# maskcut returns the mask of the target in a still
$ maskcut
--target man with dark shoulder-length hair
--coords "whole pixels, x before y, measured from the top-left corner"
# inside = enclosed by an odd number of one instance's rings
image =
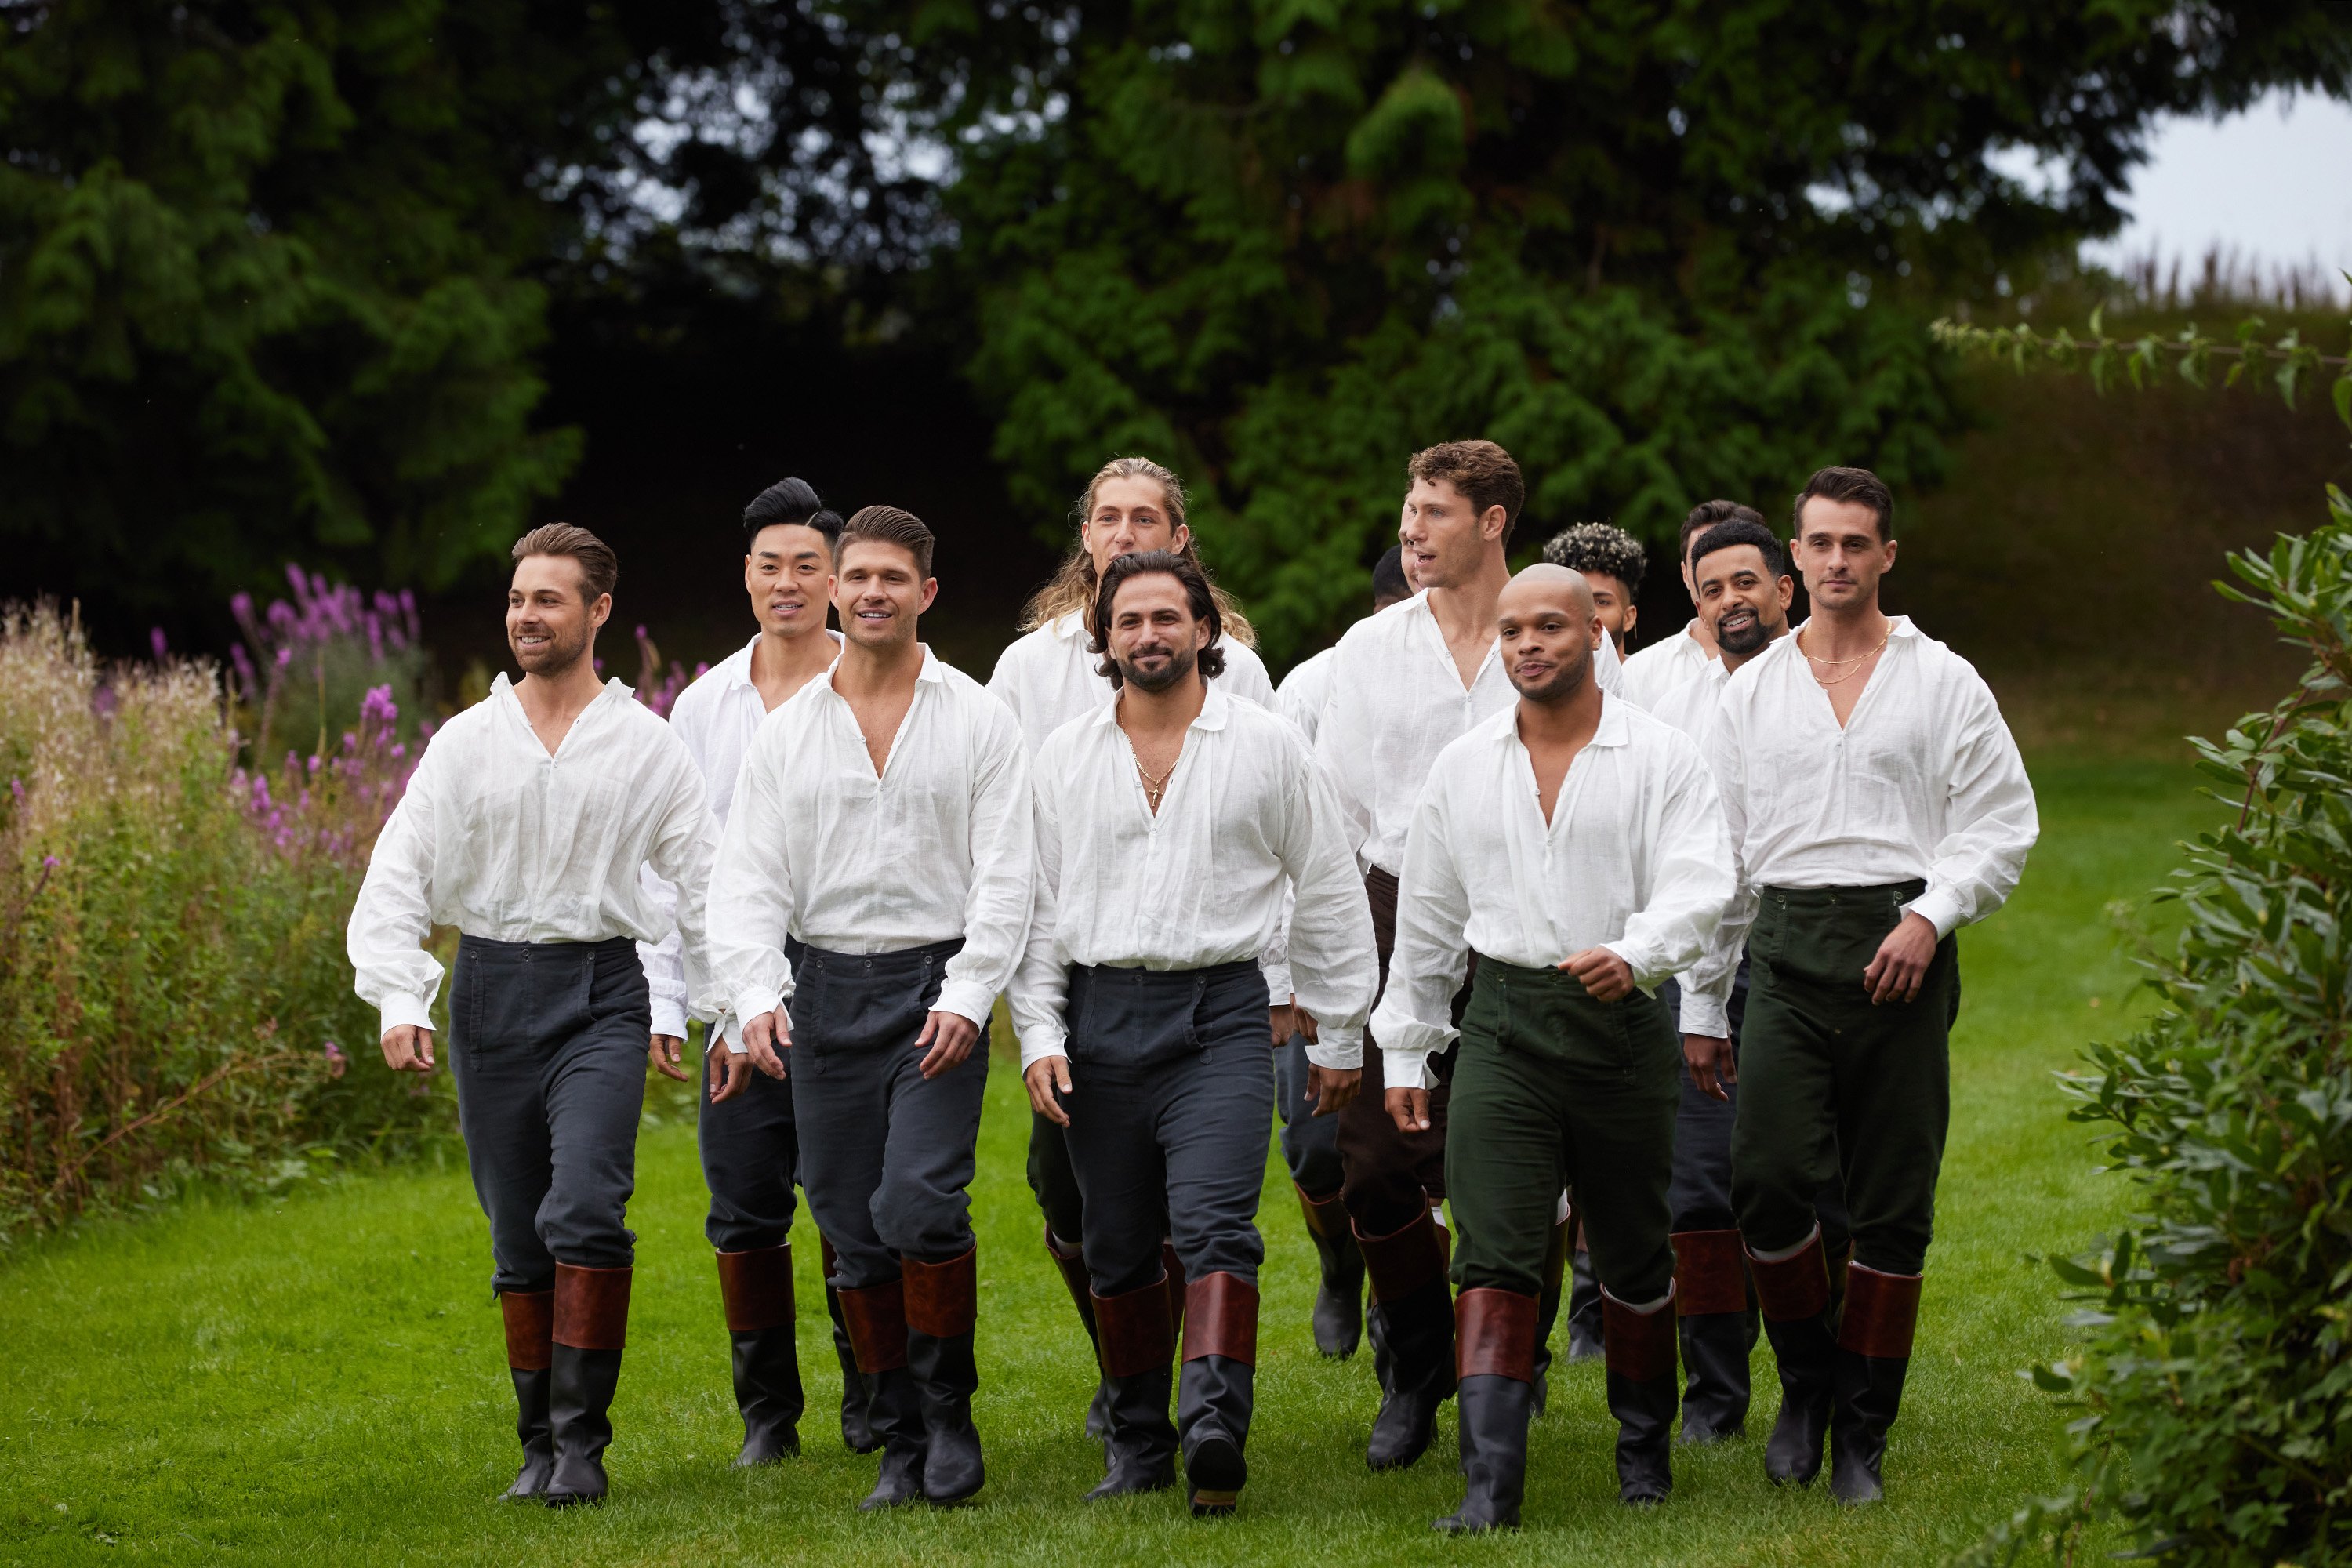
[[[765,719],[744,761],[709,897],[715,965],[755,1068],[781,1079],[787,1050],[803,1186],[814,1220],[835,1249],[835,1279],[882,1452],[877,1488],[860,1507],[962,1502],[984,1484],[983,1453],[971,1417],[978,1279],[968,1196],[985,1083],[989,1015],[1020,956],[1028,922],[1034,847],[1025,756],[1013,714],[967,677],[940,662],[918,638],[919,617],[936,597],[930,530],[902,509],[869,506],[851,518],[837,542],[835,603],[845,640],[836,662]]]
[[[1287,952],[1319,1114],[1339,1110],[1358,1086],[1361,1026],[1374,984],[1369,914],[1337,806],[1296,731],[1275,714],[1210,684],[1221,663],[1219,611],[1199,566],[1171,552],[1124,554],[1104,567],[1093,616],[1093,641],[1117,694],[1096,712],[1059,728],[1038,752],[1035,784],[1038,861],[1035,915],[1012,995],[1032,1108],[1063,1131],[1084,1202],[1084,1249],[1109,1400],[1103,1498],[1169,1487],[1180,1445],[1195,1515],[1231,1513],[1246,1479],[1262,1241],[1254,1222],[1264,1179],[1272,1099],[1266,1031],[1274,1003],[1259,959],[1279,941],[1288,895]],[[1164,1213],[1188,1284],[1176,1425],[1167,1419],[1176,1339],[1158,1230]]]
[[[603,1458],[625,1336],[635,1238],[625,1224],[648,1054],[674,1053],[682,1015],[656,1026],[637,944],[667,937],[674,919],[640,879],[644,867],[676,887],[685,980],[698,997],[708,991],[701,910],[714,846],[701,776],[678,738],[619,681],[598,681],[593,637],[609,617],[618,565],[612,550],[585,529],[550,523],[517,542],[507,612],[508,642],[524,678],[498,677],[488,697],[438,731],[375,844],[347,934],[359,994],[382,1011],[383,1058],[394,1071],[430,1072],[435,1065],[430,1010],[443,971],[421,944],[436,924],[460,931],[450,1002],[450,1058],[471,1174],[488,1225],[525,1461],[506,1498],[562,1506],[600,1500],[608,1490]]]

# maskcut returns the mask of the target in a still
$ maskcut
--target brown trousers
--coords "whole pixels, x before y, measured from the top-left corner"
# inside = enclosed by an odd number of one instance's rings
[[[1339,1113],[1338,1143],[1343,1173],[1342,1199],[1360,1235],[1389,1236],[1402,1228],[1432,1201],[1445,1197],[1444,1159],[1447,1102],[1454,1055],[1431,1058],[1430,1130],[1414,1134],[1400,1131],[1385,1109],[1382,1064],[1378,1045],[1369,1033],[1365,1037],[1361,1089],[1358,1097]],[[1376,867],[1365,876],[1382,987],[1384,991],[1394,942],[1398,896],[1397,878]],[[1478,962],[1473,953],[1464,986],[1453,1002],[1454,1021],[1459,1025]]]

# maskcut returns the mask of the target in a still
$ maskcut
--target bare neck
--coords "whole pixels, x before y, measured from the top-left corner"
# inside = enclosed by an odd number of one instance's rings
[[[811,631],[787,636],[764,628],[753,645],[750,671],[752,683],[766,696],[772,689],[777,693],[775,706],[834,664],[837,649],[832,638],[821,626]]]
[[[534,726],[551,721],[568,725],[591,705],[604,688],[595,668],[593,640],[578,659],[557,672],[526,673],[513,689]]]
[[[923,644],[911,637],[905,641],[877,647],[848,639],[841,648],[834,668],[833,687],[845,697],[852,700],[911,691],[919,676],[924,656]]]
[[[1888,639],[1891,624],[1880,609],[1875,593],[1866,601],[1836,609],[1817,605],[1804,631],[1803,650],[1816,659],[1831,660],[1850,658],[1874,650]]]
[[[1460,585],[1431,587],[1427,595],[1428,606],[1449,647],[1482,638],[1489,642],[1496,637],[1499,595],[1509,581],[1508,563],[1499,548],[1488,552],[1473,579]]]
[[[1206,684],[1196,669],[1190,677],[1160,692],[1148,692],[1132,684],[1121,685],[1116,720],[1127,735],[1164,737],[1187,731],[1205,706]]]
[[[1523,743],[1533,749],[1564,745],[1580,746],[1595,734],[1604,702],[1601,686],[1589,674],[1575,690],[1559,701],[1541,703],[1522,696],[1517,707],[1517,727]]]

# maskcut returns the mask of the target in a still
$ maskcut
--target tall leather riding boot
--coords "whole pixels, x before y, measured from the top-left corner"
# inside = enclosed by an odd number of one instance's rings
[[[1597,1361],[1603,1357],[1601,1289],[1587,1248],[1576,1247],[1570,1253],[1569,1310],[1569,1347],[1566,1359],[1572,1363]]]
[[[543,1499],[551,1508],[601,1501],[609,1489],[602,1458],[613,1437],[608,1411],[616,1388],[625,1343],[633,1269],[577,1268],[558,1262],[553,1295],[549,1406],[553,1467]]]
[[[1113,1297],[1091,1297],[1091,1312],[1099,1331],[1099,1348],[1109,1426],[1105,1441],[1106,1479],[1085,1496],[1088,1501],[1165,1489],[1173,1485],[1178,1436],[1169,1414],[1176,1345],[1165,1279]]]
[[[1317,1250],[1320,1266],[1320,1280],[1312,1314],[1312,1331],[1318,1352],[1328,1358],[1347,1359],[1360,1345],[1363,1328],[1362,1292],[1365,1266],[1349,1225],[1340,1193],[1335,1192],[1318,1202],[1294,1183],[1308,1234]]]
[[[1371,1237],[1354,1232],[1366,1266],[1377,1322],[1376,1352],[1387,1355],[1391,1373],[1367,1448],[1367,1464],[1376,1471],[1408,1467],[1419,1458],[1431,1443],[1437,1408],[1454,1392],[1454,1310],[1445,1275],[1445,1245],[1425,1208],[1404,1226],[1386,1237]]]
[[[797,1360],[791,1252],[788,1243],[770,1247],[715,1255],[731,1347],[732,1383],[746,1435],[734,1464],[741,1468],[773,1462],[800,1452],[797,1424],[805,1402]]]
[[[840,1422],[844,1444],[855,1454],[873,1453],[880,1445],[872,1429],[867,1412],[867,1393],[864,1377],[858,1372],[837,1290],[833,1282],[838,1273],[837,1258],[830,1242],[819,1235],[825,1285],[824,1292],[833,1341],[843,1378]]]
[[[1531,1364],[1532,1370],[1531,1395],[1533,1415],[1540,1418],[1548,1406],[1549,1370],[1552,1358],[1549,1343],[1562,1303],[1565,1270],[1574,1232],[1574,1216],[1572,1213],[1554,1226],[1543,1266]]]
[[[1743,1436],[1751,1395],[1748,1363],[1755,1332],[1739,1233],[1734,1230],[1677,1232],[1671,1237],[1675,1255],[1675,1290],[1685,1383],[1683,1397],[1681,1442],[1708,1444]]]
[[[1194,1517],[1230,1516],[1247,1480],[1246,1445],[1254,1407],[1254,1377],[1259,1296],[1255,1283],[1222,1270],[1189,1280],[1176,1422],[1188,1483],[1188,1500]]]
[[[1759,1259],[1751,1247],[1746,1254],[1766,1329],[1778,1363],[1782,1402],[1764,1453],[1767,1476],[1777,1484],[1809,1485],[1819,1473],[1832,1408],[1834,1377],[1835,1342],[1830,1324],[1830,1277],[1818,1229],[1796,1254],[1770,1262]]]
[[[858,1505],[861,1512],[922,1500],[926,1433],[921,1397],[908,1365],[909,1337],[905,1308],[903,1279],[891,1279],[871,1287],[839,1289],[845,1323],[867,1396],[867,1415],[882,1448],[876,1489]]]
[[[1064,1282],[1095,1352],[1099,1367],[1101,1349],[1089,1279],[1079,1247],[1064,1245],[1054,1236],[1049,1224],[1043,1231],[1044,1244]],[[1109,1405],[1112,1395],[1106,1377],[1098,1375],[1097,1386],[1086,1417],[1086,1432],[1098,1440],[1107,1440],[1110,1431]]]
[[[1636,1310],[1602,1289],[1603,1333],[1608,1407],[1620,1425],[1615,1454],[1622,1503],[1635,1504],[1663,1503],[1672,1490],[1671,1438],[1678,1393],[1676,1371],[1676,1321],[1671,1283],[1667,1299],[1645,1310]]]
[[[920,1398],[926,1446],[922,1484],[926,1500],[941,1507],[962,1502],[979,1492],[986,1479],[981,1441],[971,1417],[971,1402],[978,1383],[974,1353],[977,1285],[976,1247],[951,1259],[934,1264],[909,1258],[902,1262],[908,1362]]]
[[[1881,1469],[1889,1430],[1896,1418],[1915,1333],[1923,1276],[1886,1274],[1856,1262],[1850,1266],[1835,1360],[1835,1394],[1831,1432],[1832,1493],[1841,1503],[1858,1504],[1878,1500],[1884,1494]]]
[[[1433,1529],[1449,1533],[1466,1533],[1519,1527],[1535,1373],[1533,1361],[1540,1307],[1538,1298],[1490,1288],[1464,1290],[1457,1299],[1458,1390],[1457,1416],[1462,1471],[1467,1482],[1464,1501],[1454,1513],[1434,1521]]]
[[[504,1292],[499,1297],[510,1374],[518,1403],[517,1432],[523,1449],[523,1462],[512,1485],[502,1496],[502,1500],[538,1501],[542,1499],[553,1468],[550,1411],[553,1291]]]

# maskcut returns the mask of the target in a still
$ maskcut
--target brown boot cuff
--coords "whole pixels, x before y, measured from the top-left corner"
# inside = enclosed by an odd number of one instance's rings
[[[903,1368],[908,1363],[907,1326],[903,1279],[893,1279],[866,1288],[837,1288],[836,1294],[856,1363],[860,1373],[876,1373]]]
[[[1429,1211],[1423,1207],[1403,1226],[1385,1237],[1371,1237],[1356,1229],[1356,1237],[1365,1263],[1372,1300],[1378,1304],[1400,1300],[1445,1278],[1446,1247]]]
[[[1742,1312],[1748,1308],[1748,1292],[1740,1234],[1735,1229],[1674,1233],[1671,1240],[1675,1258],[1675,1283],[1679,1313],[1684,1316],[1704,1316]]]
[[[1218,1355],[1255,1367],[1259,1296],[1256,1285],[1229,1272],[1213,1272],[1188,1282],[1183,1357],[1187,1362]]]
[[[1839,1337],[1840,1347],[1871,1359],[1905,1360],[1912,1353],[1923,1276],[1886,1274],[1856,1262],[1849,1265],[1846,1297]]]
[[[770,1247],[715,1255],[726,1321],[730,1332],[762,1331],[791,1322],[794,1314],[794,1291],[789,1243]]]
[[[1092,1296],[1091,1302],[1099,1334],[1098,1348],[1102,1372],[1108,1376],[1125,1378],[1171,1363],[1175,1353],[1175,1331],[1169,1310],[1170,1292],[1165,1279],[1111,1297]]]
[[[908,1328],[941,1340],[971,1334],[976,1323],[976,1245],[959,1257],[941,1263],[930,1263],[909,1258],[902,1261],[906,1321]]]
[[[1748,1250],[1748,1262],[1763,1317],[1774,1321],[1786,1321],[1819,1316],[1830,1305],[1829,1274],[1818,1229],[1800,1252],[1770,1263],[1758,1258],[1752,1249]]]
[[[1522,1383],[1533,1383],[1536,1328],[1540,1301],[1535,1297],[1493,1288],[1479,1288],[1462,1291],[1455,1302],[1457,1371],[1458,1376],[1497,1375]]]
[[[1677,1318],[1671,1300],[1645,1312],[1637,1312],[1609,1293],[1604,1286],[1601,1293],[1603,1318],[1602,1331],[1605,1363],[1609,1370],[1635,1384],[1646,1384],[1672,1376],[1676,1367]]]
[[[505,1292],[499,1298],[504,1327],[509,1364],[514,1370],[541,1371],[551,1367],[554,1292],[551,1290],[532,1293]]]
[[[1319,1200],[1314,1198],[1294,1182],[1294,1188],[1297,1193],[1305,1222],[1310,1232],[1328,1240],[1343,1234],[1348,1222],[1341,1194],[1335,1192]]]
[[[633,1269],[579,1268],[557,1263],[551,1331],[551,1342],[581,1350],[618,1351],[625,1347]]]

